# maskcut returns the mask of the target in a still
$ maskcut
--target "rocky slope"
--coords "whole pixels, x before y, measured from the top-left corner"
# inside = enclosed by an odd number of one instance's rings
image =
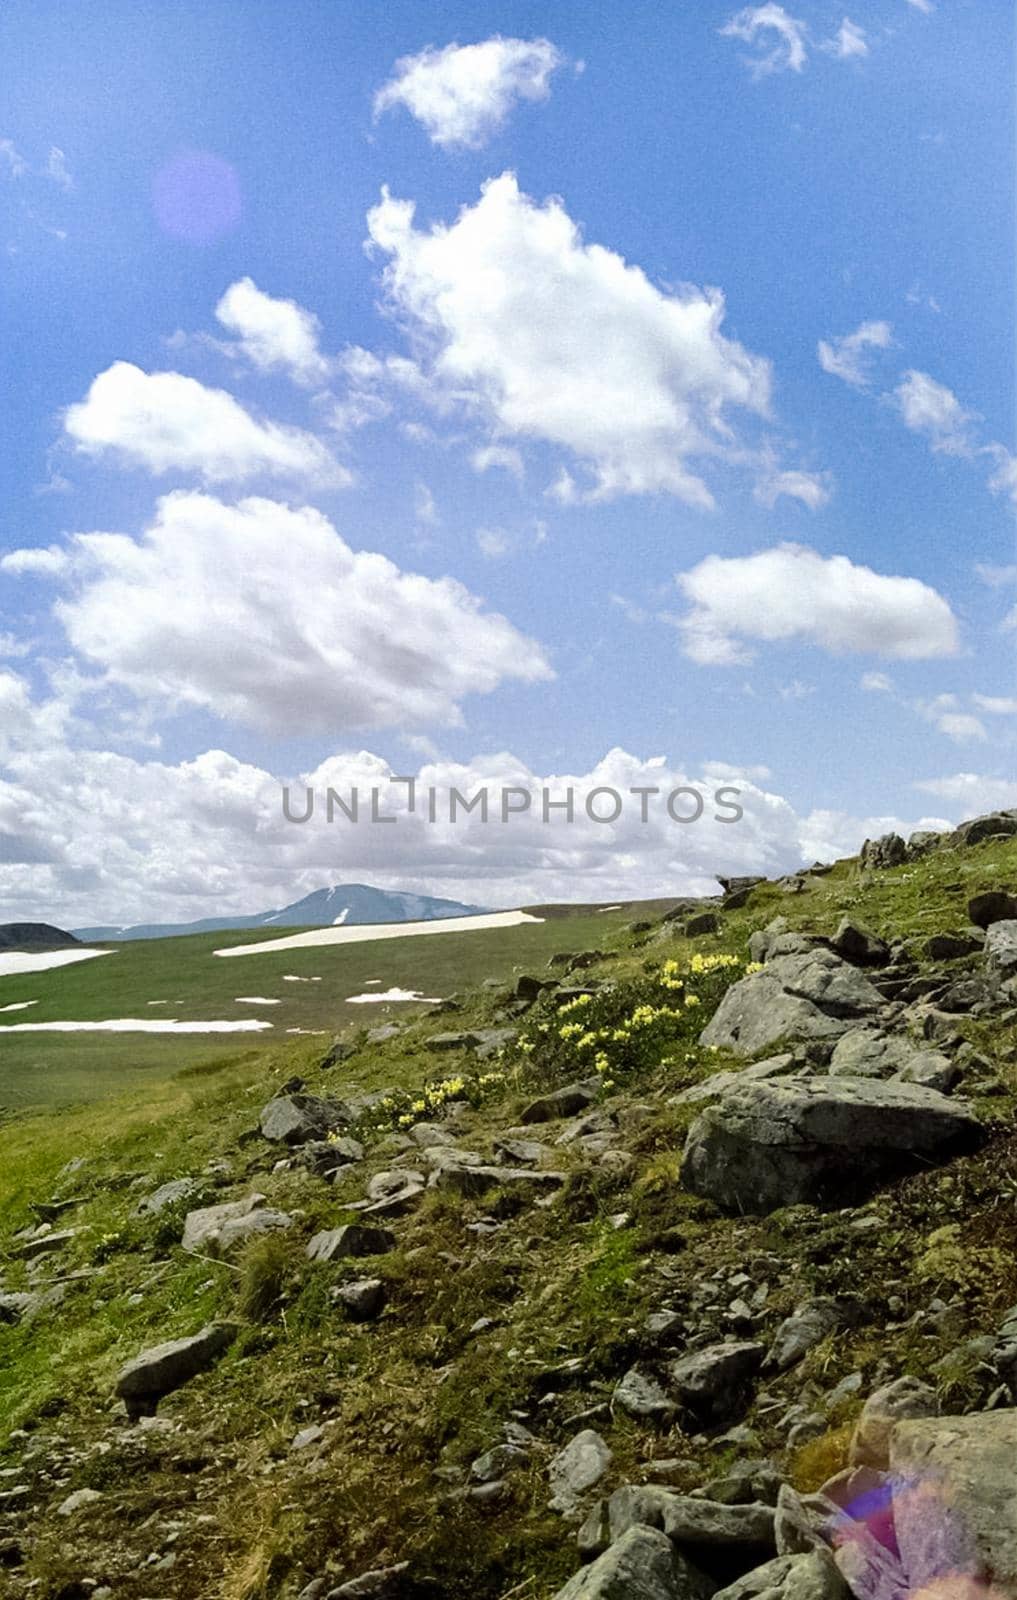
[[[306,1041],[262,1062],[183,1079],[151,1103],[62,1116],[6,1129],[0,1348],[6,1425],[0,1462],[0,1585],[4,1594],[52,1600],[409,1597],[557,1600],[996,1600],[1017,1595],[1017,814],[1005,813],[942,838],[874,841],[858,860],[777,883],[732,884],[722,900],[635,926],[609,950],[564,953],[546,970],[337,1042],[324,1056]]]

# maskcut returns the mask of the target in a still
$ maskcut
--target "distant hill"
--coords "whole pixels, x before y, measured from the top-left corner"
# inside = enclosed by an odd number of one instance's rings
[[[73,930],[79,940],[89,941],[142,939],[181,936],[199,933],[266,928],[317,927],[432,920],[476,914],[484,908],[439,898],[396,891],[388,891],[361,884],[344,884],[318,890],[281,909],[253,915],[204,919],[184,924],[145,924],[126,926],[95,926]],[[65,942],[70,936],[60,935]]]
[[[43,923],[11,923],[0,925],[0,951],[30,951],[55,949],[76,945],[79,941],[73,934],[51,925]]]

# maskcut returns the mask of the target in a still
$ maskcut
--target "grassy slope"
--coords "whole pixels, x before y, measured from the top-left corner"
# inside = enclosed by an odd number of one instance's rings
[[[616,936],[634,914],[629,910],[565,917],[516,927],[319,947],[225,959],[215,958],[214,949],[269,941],[279,933],[199,935],[110,945],[116,954],[48,971],[0,978],[0,1005],[36,999],[30,1010],[0,1016],[0,1109],[81,1102],[125,1089],[149,1093],[153,1083],[185,1066],[227,1060],[242,1061],[274,1049],[287,1028],[321,1029],[330,1034],[374,1024],[414,1008],[345,1005],[345,997],[363,992],[369,979],[435,997],[478,985],[488,976],[503,980],[530,966],[542,967],[553,952],[584,949]],[[6,1027],[17,1022],[173,1017],[181,1021],[254,1017],[272,1022],[272,1033],[228,1036],[6,1034]],[[261,1008],[236,1004],[237,995],[262,995],[280,999],[281,1005]],[[283,975],[320,976],[322,982],[287,983]],[[645,915],[668,902],[649,902]]]
[[[716,1057],[651,1071],[611,1092],[633,1168],[581,1167],[553,1206],[524,1210],[493,1236],[470,1235],[464,1227],[492,1205],[430,1193],[422,1209],[396,1224],[400,1249],[369,1266],[390,1283],[391,1307],[377,1327],[353,1328],[328,1306],[330,1269],[308,1269],[296,1239],[282,1245],[285,1315],[249,1322],[225,1361],[160,1407],[179,1433],[124,1434],[109,1415],[110,1383],[119,1364],[145,1345],[242,1311],[241,1296],[266,1263],[217,1264],[181,1256],[171,1227],[131,1220],[135,1197],[160,1181],[225,1161],[226,1171],[206,1179],[210,1197],[230,1198],[255,1185],[300,1218],[300,1235],[342,1219],[341,1203],[361,1196],[366,1172],[359,1168],[337,1193],[299,1171],[272,1173],[273,1151],[242,1139],[275,1084],[297,1070],[313,1088],[417,1086],[459,1061],[427,1052],[426,1037],[453,1019],[420,1019],[395,1042],[357,1055],[339,1074],[319,1072],[315,1040],[274,1044],[245,1062],[197,1067],[151,1085],[144,1096],[21,1120],[0,1131],[0,1248],[27,1219],[27,1202],[67,1190],[82,1199],[70,1219],[82,1230],[60,1262],[94,1271],[51,1319],[0,1331],[0,1440],[21,1427],[56,1480],[52,1505],[73,1487],[98,1487],[105,1498],[74,1523],[34,1517],[30,1575],[37,1600],[54,1600],[71,1577],[115,1575],[117,1596],[289,1597],[325,1566],[344,1574],[406,1555],[437,1577],[447,1600],[546,1599],[575,1564],[570,1531],[546,1510],[546,1454],[511,1480],[507,1498],[486,1512],[450,1500],[432,1469],[466,1467],[514,1410],[553,1448],[569,1436],[566,1416],[604,1398],[638,1349],[634,1331],[647,1310],[709,1276],[769,1258],[775,1318],[808,1292],[861,1294],[871,1309],[867,1323],[822,1345],[775,1390],[795,1395],[807,1377],[826,1387],[855,1369],[871,1384],[881,1366],[927,1374],[964,1332],[983,1332],[1017,1295],[1017,1152],[1012,1130],[1017,1091],[1012,1035],[959,1019],[968,1034],[995,1057],[1006,1091],[982,1107],[995,1134],[983,1154],[888,1189],[869,1206],[881,1227],[852,1235],[845,1220],[800,1208],[759,1221],[727,1219],[677,1189],[678,1154],[690,1113],[668,1105],[675,1087],[720,1065]],[[1017,842],[943,854],[865,882],[846,864],[792,897],[769,885],[698,949],[743,951],[748,932],[781,912],[795,926],[829,932],[845,909],[886,936],[963,928],[968,893],[1017,881]],[[676,1431],[662,1437],[619,1416],[600,1423],[616,1453],[610,1484],[640,1477],[650,1456],[689,1457],[688,1488],[717,1466],[717,1451]],[[598,917],[596,942],[616,949],[601,975],[636,976],[647,961],[690,954],[685,940],[642,943]],[[529,1086],[509,1077],[467,1116],[462,1142],[480,1150],[514,1118]],[[802,1487],[812,1487],[842,1461],[845,1433],[834,1429],[786,1465]],[[964,1323],[939,1339],[907,1327],[908,1314],[937,1295],[962,1302]],[[130,1576],[137,1552],[160,1547],[155,1530],[174,1519],[185,1530],[168,1577]],[[288,1439],[310,1421],[329,1425],[320,1466],[288,1453]],[[456,988],[498,970],[494,952],[447,975]],[[492,1021],[497,998],[477,993],[454,1023]],[[583,1388],[573,1395],[552,1370],[573,1355],[584,1360]],[[942,1381],[946,1404],[967,1402],[971,1375],[961,1370]],[[455,935],[391,954],[452,958]],[[559,925],[558,948],[593,942],[591,929]],[[25,1439],[15,1433],[0,1466],[24,1463]],[[389,975],[358,946],[359,977]],[[960,1224],[956,1248],[936,1245],[937,1229]],[[80,1154],[86,1163],[71,1179],[58,1176],[68,1157]],[[11,1263],[2,1276],[11,1289],[28,1275]],[[468,1332],[480,1315],[494,1320],[482,1336]],[[631,1225],[617,1232],[608,1219],[623,1210]],[[777,1447],[760,1420],[762,1452]],[[379,1152],[368,1172],[392,1161]]]

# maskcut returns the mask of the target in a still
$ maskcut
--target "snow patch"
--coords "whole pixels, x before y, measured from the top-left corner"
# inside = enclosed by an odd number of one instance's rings
[[[0,1007],[0,1013],[10,1012],[24,1010],[39,1003],[37,1000],[32,1000],[13,1003]]]
[[[115,953],[104,949],[79,949],[50,952],[7,952],[0,954],[0,976],[13,975],[50,969]]]
[[[270,1022],[255,1019],[182,1022],[173,1019],[159,1020],[126,1018],[95,1021],[57,1021],[38,1023],[16,1023],[3,1025],[2,1033],[37,1031],[64,1032],[123,1032],[189,1034],[245,1032],[256,1032],[273,1028]]]
[[[217,957],[233,957],[343,943],[468,932],[541,923],[544,919],[516,910],[420,922],[363,925],[323,928],[271,941],[223,948],[213,951]]]
[[[307,977],[296,975],[284,975],[282,981],[306,983],[307,982],[318,982],[322,981],[321,976],[311,976]]]
[[[247,1004],[270,1005],[277,1005],[281,1003],[278,999],[261,996],[247,996],[245,997],[235,997],[234,1003]]]
[[[344,925],[350,913],[350,908],[346,907],[341,912],[333,921],[332,926],[338,927]]]
[[[441,997],[427,997],[416,991],[410,991],[397,988],[392,988],[383,992],[365,993],[349,997],[346,1003],[355,1004],[386,1002],[411,1002],[433,1004],[440,1003]]]

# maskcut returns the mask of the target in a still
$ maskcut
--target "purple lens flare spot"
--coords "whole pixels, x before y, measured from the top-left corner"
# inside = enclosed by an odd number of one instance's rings
[[[242,206],[240,182],[235,168],[225,159],[210,152],[193,150],[177,153],[155,176],[152,188],[153,209],[159,226],[170,236],[196,246],[208,245],[234,229],[240,221]]]

